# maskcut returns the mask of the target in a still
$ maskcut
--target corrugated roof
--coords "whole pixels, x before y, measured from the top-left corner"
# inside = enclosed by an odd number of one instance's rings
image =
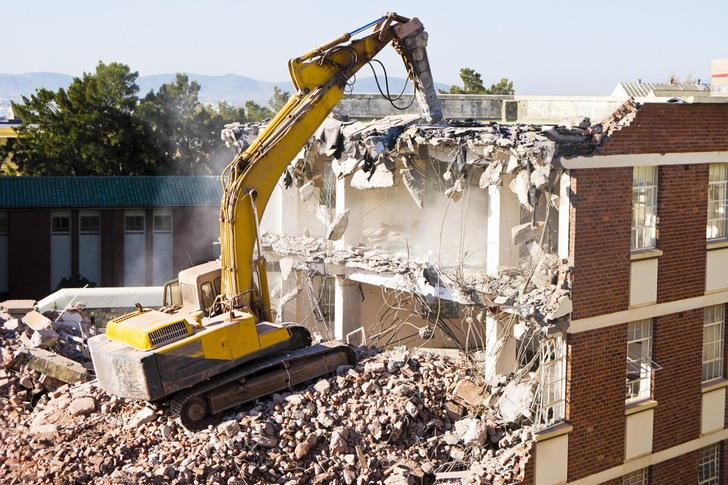
[[[49,207],[54,208],[111,207],[167,207],[190,206],[219,206],[222,198],[222,189],[219,177],[215,176],[138,176],[130,177],[98,176],[22,177],[0,176],[0,208],[30,208]]]
[[[635,97],[647,97],[651,95],[659,97],[666,97],[660,92],[672,92],[679,91],[689,95],[694,95],[700,93],[710,93],[710,85],[705,84],[687,83],[620,83],[618,88],[621,86],[628,96]]]

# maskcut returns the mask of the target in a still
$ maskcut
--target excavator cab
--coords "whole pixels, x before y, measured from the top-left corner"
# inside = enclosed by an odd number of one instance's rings
[[[193,308],[202,312],[206,318],[220,312],[216,302],[221,292],[221,268],[219,260],[215,260],[186,269],[180,272],[178,278],[165,284],[163,306],[181,306],[189,309]]]

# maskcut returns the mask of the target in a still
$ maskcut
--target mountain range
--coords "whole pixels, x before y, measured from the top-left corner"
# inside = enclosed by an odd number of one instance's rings
[[[276,86],[289,93],[293,91],[293,85],[289,80],[281,83],[260,81],[251,78],[233,74],[219,75],[202,75],[188,73],[188,79],[197,81],[201,87],[199,98],[202,103],[215,105],[220,101],[225,101],[238,106],[244,105],[246,101],[250,100],[265,106],[271,98]],[[9,101],[19,101],[22,96],[29,96],[41,87],[55,92],[60,88],[67,88],[73,80],[73,76],[58,73],[41,72],[37,73],[11,74],[0,73],[0,108],[9,106]],[[161,85],[172,82],[177,74],[159,74],[138,77],[136,82],[140,88],[138,97],[143,97],[152,90],[157,91]],[[351,92],[360,93],[377,93],[378,89],[374,77],[363,77],[356,80]],[[405,78],[390,78],[389,79],[390,91],[399,93],[402,88]],[[449,89],[449,85],[437,84],[440,89]],[[411,83],[407,87],[411,93]]]

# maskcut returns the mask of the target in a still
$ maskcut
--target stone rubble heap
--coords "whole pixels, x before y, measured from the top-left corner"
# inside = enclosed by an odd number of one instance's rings
[[[516,483],[523,480],[533,438],[528,409],[508,410],[507,420],[498,409],[505,389],[504,378],[492,385],[477,385],[464,361],[454,361],[440,355],[401,348],[387,352],[358,348],[361,358],[357,367],[344,366],[335,375],[209,420],[205,429],[189,431],[168,415],[166,403],[153,404],[117,398],[96,387],[95,381],[69,385],[31,369],[21,357],[24,350],[8,319],[0,327],[2,358],[0,365],[0,472],[5,483],[196,483],[243,484],[256,483],[409,484],[443,482],[447,476],[457,483]]]

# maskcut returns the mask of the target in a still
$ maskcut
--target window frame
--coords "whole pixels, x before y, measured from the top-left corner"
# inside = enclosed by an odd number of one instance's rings
[[[625,403],[630,404],[650,399],[652,395],[652,379],[655,368],[652,358],[653,319],[644,319],[628,323],[626,366],[626,384]],[[640,351],[638,355],[631,348],[640,345]],[[639,376],[634,377],[635,373]]]
[[[703,338],[702,355],[702,382],[705,383],[717,379],[722,379],[724,376],[724,347],[725,325],[725,304],[720,304],[704,308]]]
[[[141,214],[126,214],[124,222],[124,230],[125,234],[145,234],[145,223],[146,225],[145,215]],[[131,228],[129,223],[130,219],[136,222],[142,221],[138,228],[136,224],[131,225]]]
[[[728,238],[728,163],[710,163],[709,169],[708,204],[707,212],[706,239],[709,241],[724,239]]]
[[[544,339],[539,343],[539,378],[538,401],[536,413],[536,427],[538,431],[565,422],[566,398],[566,335],[556,335],[550,338]]]
[[[168,213],[155,213],[153,216],[153,230],[154,234],[171,234],[173,231],[173,219],[172,214]]]
[[[631,251],[647,250],[656,248],[657,240],[657,206],[658,172],[657,166],[634,166],[633,173],[632,208],[631,237]]]
[[[71,220],[70,216],[66,215],[51,215],[51,235],[71,235]],[[61,225],[56,222],[64,221],[66,223]]]
[[[623,485],[648,485],[648,468],[641,468],[643,469],[636,470],[627,474],[623,478]]]
[[[720,442],[718,442],[700,449],[698,467],[698,485],[720,485]]]

